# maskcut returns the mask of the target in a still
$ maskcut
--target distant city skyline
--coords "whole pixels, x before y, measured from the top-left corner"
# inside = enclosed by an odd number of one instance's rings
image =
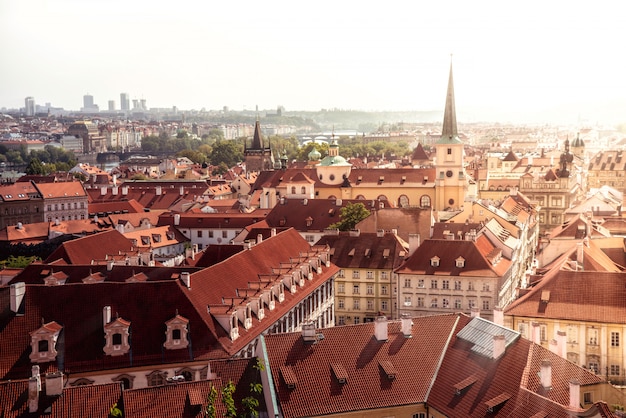
[[[138,0],[133,2],[64,0],[23,2],[0,0],[0,44],[9,64],[0,67],[0,108],[24,108],[26,96],[68,110],[80,110],[85,95],[89,94],[102,111],[113,101],[120,110],[124,93],[129,101],[144,99],[148,108],[165,108],[218,110],[226,106],[234,110],[273,109],[282,104],[286,111],[332,109],[411,111],[443,110],[449,63],[452,56],[459,121],[528,122],[562,122],[617,123],[626,118],[626,80],[622,71],[626,60],[616,50],[616,42],[622,37],[620,4],[554,1],[550,2],[529,1],[517,8],[496,1],[446,1],[429,4],[410,4],[394,1],[376,7],[323,0],[304,10],[287,1],[251,2],[209,4],[182,0],[173,5]]]

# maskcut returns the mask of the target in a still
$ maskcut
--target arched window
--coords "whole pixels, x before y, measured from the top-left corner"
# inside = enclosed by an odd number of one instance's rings
[[[46,340],[39,340],[38,343],[38,352],[41,353],[48,352],[49,348],[49,342],[46,338]]]
[[[398,200],[398,206],[403,208],[409,206],[409,198],[405,195],[401,195]]]
[[[388,200],[386,196],[384,195],[379,195],[377,198],[377,200],[383,201],[387,201]]]
[[[296,194],[296,188],[297,187],[293,186],[291,188],[291,194]]]
[[[365,196],[363,195],[359,195],[355,198],[358,200],[366,200]]]
[[[116,333],[112,335],[112,344],[115,345],[121,345],[122,343],[122,336],[120,333]]]
[[[306,188],[307,187],[303,186],[301,188],[301,194],[306,194]]]
[[[431,207],[431,200],[430,196],[426,195],[422,195],[420,198],[420,207],[426,208],[427,207]]]
[[[160,371],[154,371],[147,376],[148,386],[156,386],[165,384],[166,381],[164,373]]]

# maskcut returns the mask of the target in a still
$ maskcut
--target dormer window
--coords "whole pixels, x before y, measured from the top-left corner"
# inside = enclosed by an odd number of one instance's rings
[[[166,341],[162,344],[165,348],[170,350],[187,348],[189,344],[188,337],[188,326],[189,320],[177,314],[173,318],[165,322],[166,328]]]
[[[105,339],[105,346],[103,350],[107,355],[116,356],[127,354],[130,349],[129,341],[130,329],[130,322],[120,318],[115,319],[115,320],[104,325]]]
[[[465,259],[462,257],[460,257],[456,259],[456,267],[459,268],[463,268],[465,265]]]
[[[54,361],[56,358],[57,353],[56,348],[56,343],[63,327],[55,321],[54,321],[44,324],[36,330],[30,333],[31,337],[31,353],[29,357],[33,363],[40,363]]]
[[[48,276],[44,278],[44,282],[47,286],[51,286],[64,285],[66,281],[69,276],[60,270],[59,272],[53,273]]]
[[[432,267],[439,267],[440,262],[440,258],[436,256],[431,258],[430,263]]]

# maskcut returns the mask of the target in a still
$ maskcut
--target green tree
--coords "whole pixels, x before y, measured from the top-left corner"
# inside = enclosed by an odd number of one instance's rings
[[[329,148],[327,143],[321,143],[309,142],[308,144],[300,149],[297,155],[297,161],[308,161],[308,156],[311,151],[315,148],[321,154],[322,158],[328,154],[328,148]]]
[[[236,388],[233,382],[229,380],[229,381],[222,389],[222,402],[226,410],[224,416],[228,418],[237,418],[237,412],[233,395]]]
[[[354,229],[357,223],[358,223],[369,216],[370,212],[363,203],[348,203],[347,205],[341,208],[340,221],[329,226],[329,228],[334,229],[338,229],[341,231],[346,231]]]
[[[216,403],[218,393],[216,387],[212,384],[211,387],[209,394],[207,396],[207,404],[205,408],[205,415],[210,418],[215,418],[217,417],[216,412],[215,401]]]
[[[212,165],[218,165],[223,162],[228,167],[232,167],[243,160],[243,148],[241,144],[235,141],[227,140],[217,141],[213,146],[211,154],[209,159]]]
[[[41,175],[46,174],[46,168],[38,158],[32,158],[29,163],[25,170],[26,174],[33,175]]]

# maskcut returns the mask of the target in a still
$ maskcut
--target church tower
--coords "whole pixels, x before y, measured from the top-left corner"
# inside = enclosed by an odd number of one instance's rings
[[[441,138],[434,144],[436,156],[435,165],[437,174],[435,196],[436,194],[435,210],[443,211],[449,209],[458,210],[463,204],[465,196],[466,186],[466,178],[464,170],[464,145],[458,136],[455,105],[452,64],[450,63],[449,79],[444,114],[443,124]]]
[[[270,146],[264,146],[263,139],[261,131],[259,118],[257,116],[253,138],[250,147],[247,146],[247,140],[244,144],[244,159],[247,172],[256,172],[272,170],[274,167],[274,161]]]

